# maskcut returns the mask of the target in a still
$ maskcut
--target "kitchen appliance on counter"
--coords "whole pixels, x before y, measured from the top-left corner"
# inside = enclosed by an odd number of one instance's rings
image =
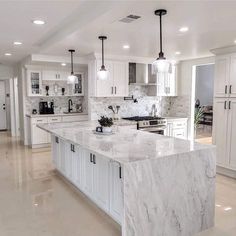
[[[158,134],[165,135],[167,134],[167,121],[166,119],[161,117],[147,116],[133,116],[135,117],[130,117],[122,118],[127,120],[136,121],[137,123],[137,129],[140,130],[149,132]]]
[[[43,102],[39,102],[39,114],[54,114],[54,104],[53,100],[52,102],[41,101]]]

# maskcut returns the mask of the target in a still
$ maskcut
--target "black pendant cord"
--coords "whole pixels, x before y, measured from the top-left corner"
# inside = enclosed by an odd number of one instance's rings
[[[163,55],[162,48],[162,14],[160,14],[160,51],[161,55]]]
[[[71,75],[73,75],[74,74],[73,69],[73,52],[71,50]]]
[[[104,67],[104,39],[102,37],[102,67]]]

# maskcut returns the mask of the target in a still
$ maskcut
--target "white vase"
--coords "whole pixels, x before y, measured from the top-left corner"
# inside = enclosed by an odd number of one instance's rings
[[[105,133],[111,133],[112,132],[112,128],[110,127],[102,127],[102,132]]]

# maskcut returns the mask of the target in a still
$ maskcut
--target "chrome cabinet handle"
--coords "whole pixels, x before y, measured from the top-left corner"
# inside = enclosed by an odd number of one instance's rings
[[[113,94],[113,87],[111,87],[111,94]]]
[[[229,90],[229,94],[233,93],[232,92],[232,85],[230,85]]]
[[[226,111],[227,107],[227,101],[225,101],[224,104],[224,108]]]
[[[225,85],[225,94],[227,94],[227,85]]]
[[[231,101],[229,101],[229,111],[231,108]]]

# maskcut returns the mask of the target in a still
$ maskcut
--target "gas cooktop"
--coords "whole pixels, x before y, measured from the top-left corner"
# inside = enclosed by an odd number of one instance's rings
[[[160,120],[165,119],[161,117],[147,116],[135,116],[133,117],[126,117],[122,119],[124,119],[134,121],[145,121],[156,120]]]

